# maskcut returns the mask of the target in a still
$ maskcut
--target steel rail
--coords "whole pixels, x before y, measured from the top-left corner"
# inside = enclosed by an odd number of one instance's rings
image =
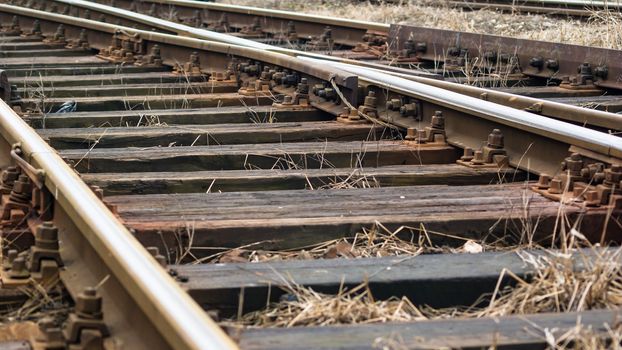
[[[123,9],[83,0],[50,0],[58,3],[78,7],[92,11],[142,24],[166,32],[171,32],[178,35],[241,46],[250,47],[284,54],[292,56],[297,56],[302,55],[310,57],[358,65],[371,68],[381,68],[386,71],[394,72],[400,74],[418,76],[435,77],[435,74],[427,73],[393,66],[389,66],[368,62],[303,51],[278,47],[273,45],[264,44],[251,40],[208,30],[194,27]],[[307,15],[296,14],[298,19]],[[342,25],[349,24],[346,19]],[[387,32],[390,25],[386,25]]]
[[[574,106],[482,88],[443,81],[439,79],[433,79],[434,75],[418,73],[413,74],[413,70],[402,69],[394,67],[319,54],[283,48],[259,43],[249,40],[164,20],[158,18],[83,0],[53,0],[59,3],[74,6],[134,20],[161,30],[172,31],[178,34],[208,40],[213,40],[235,45],[253,47],[294,56],[315,58],[355,65],[389,73],[393,75],[476,97],[486,96],[489,101],[511,106],[515,108],[522,109],[538,106],[541,110],[540,114],[563,120],[615,130],[620,130],[622,126],[622,117],[611,113]]]
[[[0,131],[8,145],[20,142],[23,152],[23,156],[46,173],[46,185],[57,201],[104,263],[109,274],[116,278],[173,349],[232,349],[237,347],[192,299],[184,292],[177,285],[118,220],[92,192],[66,163],[13,111],[4,102],[0,106]],[[229,58],[233,55],[253,58],[317,76],[321,79],[337,79],[343,86],[356,92],[357,81],[354,76],[331,68],[312,68],[306,63],[289,56],[256,49],[132,29],[104,23],[7,5],[0,5],[0,10],[6,21],[6,15],[18,15],[28,18],[40,20],[43,28],[61,23],[68,26],[68,30],[73,26],[111,35],[121,30],[127,33],[135,33],[152,44],[177,45],[191,49],[210,50]],[[177,57],[165,57],[168,64],[175,64]],[[105,46],[102,40],[92,43],[101,48]]]
[[[613,130],[622,130],[622,116],[618,114],[561,103],[548,100],[513,94],[511,93],[469,85],[446,81],[439,79],[432,79],[421,76],[415,76],[402,74],[395,72],[389,72],[390,75],[397,77],[432,86],[487,101],[521,110],[532,110],[536,114],[582,125],[588,125]],[[387,73],[383,69],[366,68],[379,73]],[[351,66],[358,66],[354,64]]]
[[[57,202],[69,215],[72,220],[82,233],[85,240],[94,247],[108,267],[108,271],[118,279],[145,313],[150,316],[159,332],[166,338],[173,349],[234,349],[238,347],[178,285],[144,248],[128,230],[95,195],[92,191],[49,145],[4,102],[0,100],[0,134],[9,145],[17,143],[21,145],[24,158],[29,159],[31,164],[45,172],[45,184]]]
[[[341,63],[329,62],[302,57],[303,60],[320,64],[329,64],[335,67],[358,75],[361,82],[367,82],[381,88],[396,92],[458,111],[490,121],[496,126],[501,125],[517,130],[522,134],[537,135],[556,142],[557,151],[552,149],[552,145],[540,144],[532,144],[526,148],[522,140],[514,139],[515,145],[511,144],[512,140],[506,141],[506,148],[510,156],[510,163],[516,167],[537,173],[555,173],[557,166],[549,161],[543,161],[536,159],[532,162],[523,162],[528,150],[533,146],[538,151],[542,151],[539,157],[546,158],[545,153],[551,154],[553,159],[561,159],[570,146],[576,146],[603,156],[618,163],[622,161],[622,139],[617,136],[561,121],[479,99],[407,79],[384,74],[380,72]],[[448,142],[464,147],[477,148],[480,138],[464,137],[474,130],[475,126],[471,124],[469,129],[464,130],[468,123],[461,123],[459,127],[454,128],[446,126],[448,134]],[[451,118],[447,118],[447,124],[451,123]],[[400,125],[407,127],[409,123]]]
[[[281,19],[286,20],[292,20],[317,24],[335,26],[343,26],[352,28],[382,32],[388,32],[389,26],[385,24],[366,21],[345,19],[325,16],[302,14],[289,11],[277,10],[237,5],[223,4],[190,0],[141,0],[144,4],[152,3],[170,5],[184,6],[215,11],[223,11],[227,12]]]
[[[407,57],[429,61],[444,61],[452,56],[452,52],[466,52],[471,60],[479,57],[479,65],[490,61],[485,55],[491,55],[498,60],[505,56],[509,58],[516,57],[516,63],[522,73],[528,76],[548,79],[561,80],[566,76],[570,80],[583,74],[577,75],[577,70],[583,63],[589,63],[594,85],[601,88],[622,89],[619,77],[622,73],[616,50],[601,48],[592,48],[576,45],[503,37],[499,36],[402,25],[390,25],[387,31],[391,52],[401,52],[409,38],[418,45],[425,45],[427,50],[408,53]],[[183,2],[183,6],[190,6],[194,9],[204,8],[207,4],[191,0],[148,0],[160,4],[167,4],[173,7]],[[211,40],[218,40],[203,31],[195,32],[185,27],[182,31],[171,26],[163,26],[162,30],[177,30],[178,34],[191,35],[198,33],[199,37]],[[350,21],[345,19],[330,19],[335,23],[339,22],[343,28],[349,25]],[[349,63],[354,63],[328,56],[323,58]],[[107,13],[112,14],[124,12],[110,10],[109,6]],[[280,49],[279,52],[293,54],[287,49]],[[366,63],[357,63],[372,68],[378,68]],[[308,15],[295,14],[298,19]],[[319,57],[315,54],[304,53],[311,57]],[[263,14],[272,10],[262,10],[259,15]],[[223,8],[222,4],[217,4],[216,8]],[[387,24],[376,24],[386,28]],[[242,45],[242,41],[237,41]]]
[[[81,0],[53,0],[56,2],[72,6],[76,6],[98,12],[110,15],[121,16],[124,18],[129,18],[133,21],[151,26],[161,30],[171,31],[181,36],[186,36],[213,41],[230,43],[235,45],[244,46],[267,50],[273,48],[273,46],[260,43],[248,39],[233,37],[229,35],[192,27],[182,24],[177,23],[138,13],[93,2]]]
[[[92,30],[98,33],[104,33],[108,35],[114,34],[120,31],[133,34],[148,42],[151,47],[155,44],[183,47],[189,50],[193,49],[203,53],[218,55],[218,57],[210,57],[201,61],[202,67],[206,66],[214,71],[223,71],[227,68],[225,63],[230,61],[231,56],[236,56],[256,60],[294,70],[322,80],[335,79],[337,83],[350,91],[350,97],[354,99],[356,95],[356,76],[327,67],[308,65],[289,54],[243,45],[247,42],[223,37],[223,41],[215,41],[184,36],[173,35],[136,29],[117,25],[52,13],[11,5],[0,4],[0,10],[10,14],[26,16],[43,20],[48,20],[70,26]],[[109,41],[103,41],[89,37],[89,42],[91,46],[98,49],[107,48]],[[163,59],[165,63],[173,66],[183,61],[178,57],[167,56],[163,48]],[[218,36],[208,36],[213,39]]]

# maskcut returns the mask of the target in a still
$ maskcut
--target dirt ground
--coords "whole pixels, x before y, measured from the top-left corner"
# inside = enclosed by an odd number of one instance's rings
[[[436,6],[430,6],[431,0],[404,0],[396,4],[375,4],[350,0],[308,0],[304,1],[290,0],[217,0],[217,2],[294,11],[312,14],[377,22],[405,24],[471,32],[511,36],[522,38],[618,49],[622,49],[622,13],[615,12],[594,11],[592,16],[586,23],[575,19],[566,19],[534,15],[504,14],[486,10],[470,12],[444,5],[442,0],[433,2]]]

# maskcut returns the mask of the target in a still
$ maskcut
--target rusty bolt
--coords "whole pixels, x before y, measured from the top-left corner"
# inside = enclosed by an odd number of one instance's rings
[[[271,80],[270,67],[266,66],[263,68],[263,70],[260,75],[260,79],[263,80]]]
[[[296,92],[300,94],[308,94],[309,92],[309,87],[307,78],[301,78],[300,83],[298,83]]]
[[[497,53],[493,51],[486,51],[485,53],[484,51],[483,58],[486,60],[490,62],[496,62],[498,57]]]
[[[431,118],[431,127],[437,129],[441,129],[441,130],[445,128],[445,119],[442,111],[435,111],[435,115]]]
[[[82,45],[80,46],[84,46],[88,45],[88,38],[85,29],[82,29],[79,35],[78,44]]]
[[[532,57],[529,62],[529,65],[535,68],[541,69],[544,65],[544,59],[541,57]]]
[[[551,177],[547,174],[544,173],[539,176],[538,182],[536,186],[540,189],[544,189],[549,188],[549,184],[551,180]]]
[[[17,256],[13,261],[11,267],[11,269],[8,274],[10,278],[17,279],[24,279],[30,277],[30,273],[27,267],[25,258],[20,256]]]
[[[287,24],[286,34],[291,35],[296,33],[296,30],[295,25],[293,21],[289,21]]]
[[[401,110],[400,109],[402,105],[402,104],[400,99],[392,99],[386,102],[386,109],[393,111]]]
[[[617,165],[613,164],[610,169],[605,169],[604,171],[605,175],[604,184],[610,186],[617,185],[622,179],[622,165]]]
[[[260,19],[259,17],[255,17],[252,23],[251,28],[254,30],[260,30],[261,28],[261,24]]]
[[[200,63],[199,56],[198,52],[194,51],[196,52],[192,52],[192,54],[190,56],[190,63],[198,66]]]
[[[159,45],[155,44],[151,49],[150,52],[150,56],[154,58],[161,58],[161,49]]]
[[[418,116],[417,103],[410,103],[404,105],[399,109],[400,115],[406,117],[410,116],[414,116],[416,119]]]
[[[332,30],[330,26],[326,26],[324,29],[324,30],[320,37],[322,40],[323,41],[327,41],[332,39]]]
[[[2,185],[8,187],[12,187],[14,183],[18,178],[19,176],[19,172],[17,167],[13,166],[10,166],[2,172],[1,179]]]
[[[566,158],[562,164],[564,170],[568,170],[572,176],[580,176],[583,168],[583,161],[581,155],[577,153],[574,153],[570,155],[572,156]]]
[[[51,221],[45,221],[36,228],[35,237],[35,246],[44,249],[55,250],[59,250],[58,234],[58,230]]]
[[[14,260],[18,257],[18,251],[13,249],[12,249],[8,251],[4,261],[3,264],[3,269],[6,271],[10,270]]]
[[[63,349],[65,344],[61,329],[52,317],[46,316],[38,321],[37,324],[39,330],[39,334],[36,338],[37,342],[46,343],[45,349]]]
[[[464,148],[464,152],[460,159],[463,161],[471,161],[474,157],[474,152],[472,148],[466,147]]]
[[[58,40],[64,38],[65,36],[65,28],[63,24],[59,24],[55,33],[54,38]]]
[[[472,164],[477,165],[481,165],[485,164],[483,153],[481,150],[477,150],[479,151],[475,151],[474,154],[473,158],[471,161]]]
[[[79,293],[76,299],[75,311],[78,316],[89,319],[102,319],[103,315],[101,310],[102,306],[102,298],[98,294],[96,289],[91,287],[86,287],[83,292]]]
[[[421,129],[416,131],[418,132],[417,133],[416,142],[421,144],[426,143],[427,139],[427,135],[425,130]]]
[[[12,31],[21,32],[21,28],[18,20],[16,16],[14,16],[13,19],[11,26]]]
[[[415,52],[425,53],[427,50],[427,43],[423,42],[417,42],[415,46]]]
[[[42,33],[41,28],[40,22],[39,20],[35,20],[33,23],[33,25],[31,33],[35,35],[39,35]]]
[[[19,175],[18,179],[14,183],[13,189],[11,193],[11,199],[20,202],[27,202],[31,194],[32,188],[29,177],[25,175]]]
[[[592,68],[590,64],[590,63],[585,62],[578,66],[577,68],[577,72],[582,75],[592,75]]]
[[[605,65],[597,67],[596,67],[593,72],[594,76],[604,79],[606,79],[608,75],[608,67]]]
[[[562,192],[562,181],[558,178],[553,178],[552,180],[551,178],[550,185],[548,191],[549,193],[554,194],[561,194]]]
[[[358,110],[354,108],[350,109],[349,108],[349,112],[348,119],[351,120],[360,120],[361,118]]]
[[[597,191],[592,190],[588,190],[590,191],[585,192],[584,196],[585,200],[585,205],[588,206],[592,207],[599,206],[600,204],[600,199]]]
[[[293,97],[289,95],[285,95],[283,100],[282,105],[293,105]]]
[[[412,39],[408,39],[404,44],[404,51],[409,54],[415,52],[415,44],[413,40]]]
[[[559,61],[556,59],[549,59],[547,60],[546,61],[546,66],[548,69],[555,70],[555,71],[559,69]]]
[[[504,137],[500,130],[498,129],[494,129],[489,135],[488,137],[487,146],[491,148],[500,149],[504,148]]]
[[[372,108],[375,108],[377,104],[377,99],[374,91],[369,91],[367,96],[365,98],[364,102],[364,106]]]
[[[417,133],[417,129],[415,128],[410,127],[408,128],[407,129],[407,133],[405,139],[405,140],[414,141],[416,138]]]

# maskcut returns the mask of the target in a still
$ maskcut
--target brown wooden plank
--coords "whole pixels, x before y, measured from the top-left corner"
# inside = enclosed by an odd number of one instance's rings
[[[299,327],[283,329],[249,329],[233,333],[242,348],[246,350],[273,349],[345,349],[378,349],[377,345],[384,340],[388,344],[392,343],[408,349],[437,349],[441,348],[480,349],[485,348],[506,349],[543,349],[547,345],[544,330],[550,332],[553,337],[558,338],[579,324],[605,335],[608,329],[617,323],[622,315],[621,309],[588,311],[576,313],[550,313],[534,315],[521,315],[491,318],[438,320],[406,323],[391,323],[368,325],[313,327]]]
[[[188,231],[193,233],[193,247],[233,247],[266,241],[256,249],[284,249],[304,246],[353,234],[378,222],[393,230],[404,225],[416,228],[425,227],[428,231],[456,235],[467,238],[480,239],[483,235],[492,234],[511,242],[529,233],[538,238],[550,235],[559,213],[559,204],[532,192],[523,183],[479,186],[416,186],[358,189],[303,191],[231,192],[200,194],[179,194],[105,197],[107,201],[116,206],[120,216],[128,226],[136,230],[138,239],[146,245],[156,245],[166,249],[176,246],[174,237],[178,237],[187,245]],[[456,240],[436,235],[432,239],[441,244],[456,244]],[[601,229],[585,218],[582,223],[586,232]],[[580,208],[565,207],[563,211],[571,218]],[[170,239],[168,247],[163,246],[163,237]]]
[[[19,58],[42,57],[72,57],[74,58],[82,56],[92,56],[92,53],[88,51],[62,48],[57,48],[55,49],[42,49],[20,50],[0,50],[0,57],[7,58]]]
[[[201,76],[185,76],[168,72],[163,72],[157,68],[144,72],[132,72],[124,73],[119,65],[118,70],[112,74],[107,70],[102,72],[97,70],[91,74],[44,75],[40,76],[38,73],[38,68],[34,69],[32,73],[22,77],[13,77],[9,81],[19,87],[52,87],[57,88],[75,86],[97,86],[114,85],[137,84],[158,84],[175,83],[198,82],[205,82],[207,77]],[[98,67],[93,69],[100,69]],[[116,68],[117,66],[111,65]]]
[[[235,106],[246,105],[250,106],[261,105],[271,105],[273,102],[272,97],[264,96],[244,96],[236,93],[196,94],[189,93],[187,94],[160,96],[149,95],[143,96],[116,96],[94,97],[75,97],[70,99],[78,103],[77,107],[77,111],[126,110],[144,110],[168,108],[199,108],[223,106]],[[68,98],[47,98],[43,100],[36,98],[23,98],[21,101],[24,109],[41,110],[48,113],[54,113],[64,103],[68,101]]]
[[[83,174],[82,178],[89,184],[97,185],[105,191],[106,195],[177,193],[205,192],[260,191],[330,187],[331,184],[365,182],[382,187],[393,186],[434,185],[468,185],[496,183],[500,181],[523,181],[526,177],[526,173],[516,170],[499,171],[494,169],[474,169],[455,164],[437,164],[433,165],[401,165],[359,169],[345,168],[331,168],[298,170],[292,169],[241,170],[184,172],[128,173],[121,177],[114,173]]]
[[[6,42],[3,37],[2,43],[1,41],[0,46],[0,51],[8,51],[29,50],[38,49],[36,50],[49,49],[61,49],[65,48],[66,44],[62,43],[43,42],[41,41],[36,42],[32,41],[20,42]]]
[[[153,126],[161,124],[172,125],[187,125],[231,123],[268,123],[313,121],[334,120],[333,116],[314,108],[297,109],[293,108],[284,108],[276,109],[269,105],[264,106],[224,107],[184,109],[153,109],[146,111],[137,111],[131,110],[107,112],[79,112],[59,114],[49,114],[45,116],[37,115],[29,115],[24,118],[33,128],[75,128],[127,126]]]
[[[39,131],[40,136],[56,149],[66,149],[87,148],[96,143],[98,148],[129,147],[174,146],[244,144],[248,142],[252,144],[325,140],[334,141],[371,140],[378,139],[381,128],[370,124],[348,125],[334,121],[325,122],[281,123],[220,124],[207,126],[193,125],[138,128],[116,127],[95,129],[91,128],[44,129]]]
[[[128,74],[150,72],[163,72],[170,71],[171,68],[167,66],[151,67],[153,66],[138,66],[118,65],[103,61],[99,64],[87,66],[78,66],[68,67],[64,66],[56,67],[37,67],[36,71],[31,68],[16,68],[5,71],[10,78],[37,76],[35,77],[58,76],[91,75],[104,74]]]
[[[92,66],[100,66],[103,64],[107,64],[108,62],[95,56],[63,57],[29,56],[31,57],[7,58],[0,58],[0,67],[4,69],[33,69],[33,72],[40,68],[49,67],[58,67],[77,66],[81,67]]]
[[[64,87],[45,87],[33,86],[25,88],[18,88],[17,91],[22,97],[39,96],[43,95],[47,98],[99,97],[106,96],[117,96],[154,95],[158,96],[165,95],[194,94],[223,93],[231,93],[239,91],[236,82],[215,82],[192,82],[170,83],[127,84],[115,85],[87,85]]]
[[[349,259],[290,260],[250,263],[227,263],[169,266],[179,274],[187,278],[180,284],[199,303],[207,309],[227,310],[235,314],[239,304],[239,292],[244,291],[244,312],[263,308],[268,300],[277,301],[284,292],[283,288],[293,285],[304,286],[323,293],[335,294],[343,287],[351,288],[366,282],[375,297],[380,300],[405,296],[416,305],[427,305],[437,308],[473,305],[482,295],[492,293],[504,269],[528,281],[534,270],[533,265],[526,264],[520,256],[513,252],[485,252],[478,254],[428,254],[413,256]],[[585,262],[597,255],[591,248],[575,252],[576,270],[582,270]],[[535,258],[553,253],[540,250],[524,250],[521,254],[530,254]],[[501,287],[508,285],[512,279],[505,279]]]
[[[76,169],[81,172],[130,172],[165,171],[229,170],[255,168],[263,169],[284,168],[354,167],[361,166],[377,166],[403,164],[434,164],[453,163],[459,156],[458,150],[448,146],[429,146],[421,147],[411,146],[399,141],[346,141],[342,142],[308,142],[252,145],[254,144],[235,145],[177,147],[121,148],[64,150],[60,151],[61,156],[73,163]]]

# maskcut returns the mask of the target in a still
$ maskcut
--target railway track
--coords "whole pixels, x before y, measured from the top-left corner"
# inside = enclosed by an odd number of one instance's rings
[[[622,111],[620,100],[620,65],[617,51],[597,48],[418,27],[372,23],[296,14],[286,12],[185,0],[114,1],[117,8],[76,0],[56,0],[55,2],[31,3],[35,7],[80,15],[144,29],[155,29],[163,32],[272,50],[291,55],[304,55],[390,71],[395,75],[406,76],[413,80],[440,85],[446,89],[475,96],[482,96],[520,108],[529,108],[538,102],[529,97],[616,113]],[[569,113],[546,114],[546,116],[562,118]],[[225,32],[234,36],[220,36],[213,31]],[[426,80],[426,78],[458,84],[448,84]],[[509,98],[504,93],[522,96]],[[468,85],[484,89],[470,89]],[[118,11],[120,7],[131,12]]]
[[[369,348],[380,346],[451,347],[544,346],[581,324],[602,335],[620,317],[619,305],[593,303],[563,312],[544,311],[434,317],[444,309],[494,305],[487,293],[499,298],[537,280],[544,263],[556,255],[569,269],[591,273],[609,263],[619,267],[619,249],[590,246],[587,241],[604,245],[619,242],[622,141],[597,129],[617,130],[618,116],[534,99],[544,111],[538,114],[487,100],[516,98],[498,91],[484,98],[474,86],[463,95],[445,89],[447,81],[390,75],[339,61],[318,61],[322,57],[266,50],[132,28],[9,5],[0,5],[2,32],[0,127],[2,137],[3,241],[2,297],[18,304],[10,315],[20,320],[39,319],[38,329],[29,340],[34,348],[246,348]],[[380,322],[386,315],[361,316],[357,322],[327,320],[322,328],[306,319],[302,309],[289,319],[284,311],[317,297],[324,301],[342,297],[395,305],[407,315],[398,322]],[[33,290],[45,290],[43,302],[32,315],[18,312]],[[271,327],[280,322],[297,327]]]

